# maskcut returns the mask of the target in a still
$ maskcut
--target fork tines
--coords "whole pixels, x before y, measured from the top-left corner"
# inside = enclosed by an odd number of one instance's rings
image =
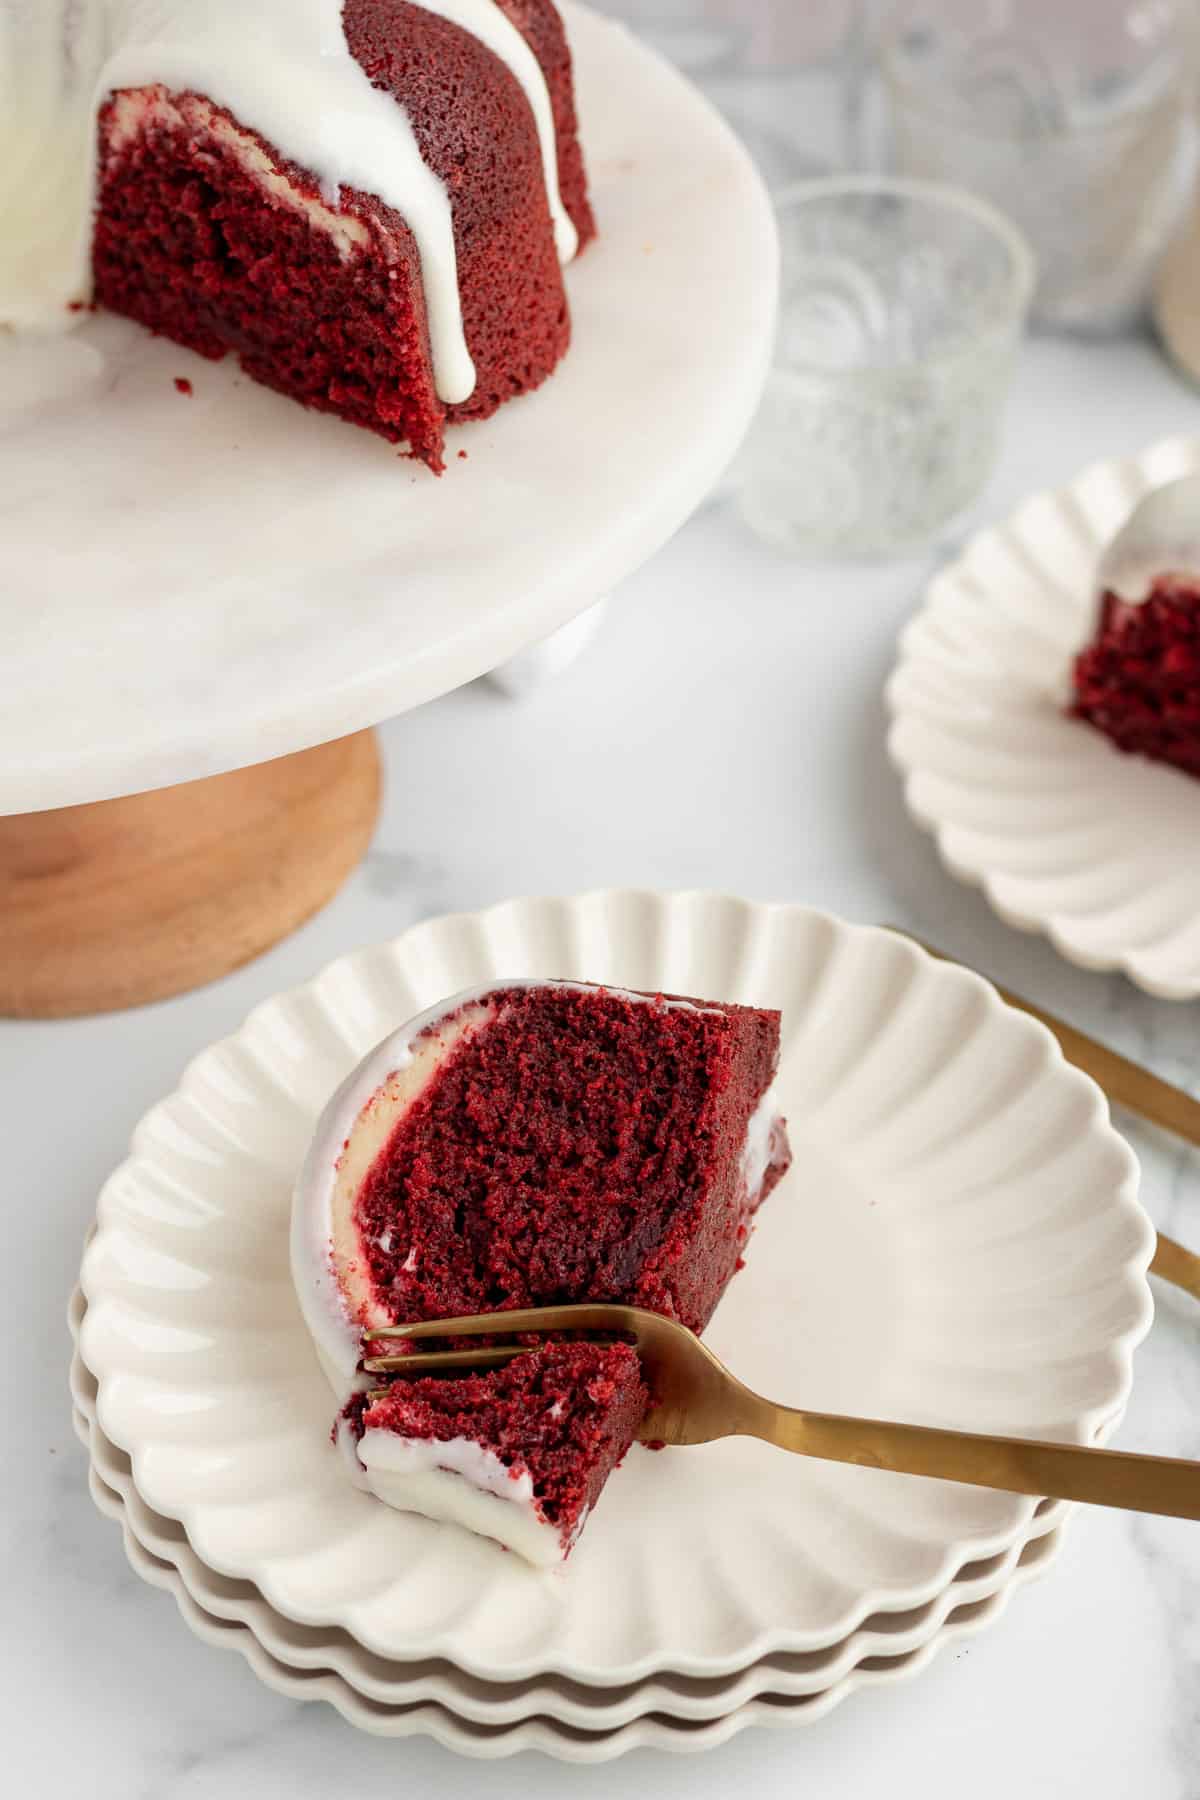
[[[363,1329],[364,1349],[377,1342],[461,1339],[479,1336],[509,1338],[523,1334],[550,1334],[568,1332],[597,1341],[630,1332],[625,1308],[587,1303],[575,1305],[528,1308]],[[397,1354],[365,1357],[360,1367],[367,1373],[413,1375],[502,1366],[540,1346],[535,1344],[503,1343],[474,1348],[468,1344],[451,1349],[401,1351]]]
[[[401,1374],[406,1375],[456,1371],[505,1365],[534,1348],[530,1345],[502,1345],[473,1348],[405,1353],[372,1357],[363,1360],[361,1367],[365,1372],[375,1374]]]

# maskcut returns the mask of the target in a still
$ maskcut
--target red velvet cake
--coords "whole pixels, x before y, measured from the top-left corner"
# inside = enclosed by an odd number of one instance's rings
[[[1164,573],[1154,581],[1145,600],[1131,603],[1112,591],[1103,596],[1098,634],[1076,661],[1073,714],[1105,733],[1121,750],[1159,760],[1193,774],[1200,774],[1200,584],[1185,576]]]
[[[457,1379],[394,1380],[382,1402],[351,1402],[351,1422],[360,1455],[371,1466],[373,1491],[409,1510],[430,1510],[435,1517],[452,1519],[486,1536],[500,1537],[536,1564],[560,1561],[569,1553],[607,1480],[633,1439],[650,1402],[635,1350],[624,1344],[580,1343],[551,1344],[523,1355],[506,1367]]]
[[[305,1316],[332,1384],[343,1402],[365,1383],[358,1368],[371,1327],[474,1312],[593,1299],[639,1304],[702,1330],[739,1262],[755,1211],[788,1167],[789,1151],[772,1086],[780,1051],[777,1012],[569,983],[524,981],[454,997],[392,1035],[357,1069],[326,1109],[298,1185],[293,1222],[293,1272]],[[425,1482],[413,1499],[402,1499],[389,1467],[385,1499],[426,1511]],[[608,1464],[627,1448],[637,1422],[619,1400],[614,1415],[630,1426]],[[579,1462],[575,1486],[583,1494],[608,1451],[594,1464]],[[360,1444],[357,1465],[366,1485],[382,1492]],[[486,1532],[512,1542],[502,1516]],[[480,1375],[480,1397],[499,1375]]]
[[[88,32],[63,0],[47,0],[35,47],[54,49],[57,35],[79,60],[90,47],[100,66],[75,83],[95,112],[96,160],[79,251],[85,265],[59,306],[88,297],[214,359],[233,352],[253,379],[404,445],[440,472],[446,422],[479,419],[547,378],[567,348],[571,328],[561,266],[595,233],[576,128],[571,58],[553,0],[121,0],[89,0]]]

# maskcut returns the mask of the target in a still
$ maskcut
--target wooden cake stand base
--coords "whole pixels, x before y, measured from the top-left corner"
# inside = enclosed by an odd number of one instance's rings
[[[0,1015],[46,1019],[121,1009],[171,996],[224,975],[278,942],[330,900],[365,853],[376,823],[381,789],[380,758],[372,730],[229,774],[135,796],[0,818]]]

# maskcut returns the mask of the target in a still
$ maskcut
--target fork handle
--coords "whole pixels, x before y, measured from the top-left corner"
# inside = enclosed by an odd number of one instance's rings
[[[762,1400],[762,1411],[745,1420],[743,1431],[789,1451],[825,1460],[935,1478],[992,1489],[1200,1520],[1200,1462],[981,1434],[789,1409]]]

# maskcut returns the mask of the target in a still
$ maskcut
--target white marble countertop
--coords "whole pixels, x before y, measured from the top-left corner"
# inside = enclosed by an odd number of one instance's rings
[[[1200,1527],[1096,1513],[1075,1518],[1050,1577],[1017,1594],[998,1625],[942,1656],[916,1680],[855,1698],[815,1729],[751,1733],[698,1760],[639,1753],[616,1766],[570,1770],[529,1755],[494,1765],[462,1761],[431,1743],[362,1738],[324,1707],[292,1704],[263,1689],[242,1662],[193,1640],[170,1602],[129,1572],[116,1530],[93,1511],[68,1413],[64,1311],[96,1193],[144,1109],[173,1086],[185,1061],[272,992],[306,978],[332,957],[432,914],[528,893],[613,884],[701,885],[820,904],[857,919],[905,922],[1185,1084],[1200,1084],[1194,1008],[1151,1001],[1123,982],[1070,969],[1043,943],[1017,937],[940,870],[932,846],[909,825],[884,754],[880,692],[897,634],[931,565],[961,538],[960,528],[928,558],[871,568],[795,566],[754,545],[724,507],[711,506],[619,593],[582,659],[518,705],[479,683],[385,728],[390,785],[377,847],[334,905],[271,955],[204,992],[140,1012],[67,1024],[0,1024],[0,1070],[13,1249],[0,1275],[7,1352],[0,1373],[12,1459],[0,1491],[1,1687],[6,1791],[74,1800],[301,1800],[396,1791],[497,1800],[609,1795],[615,1785],[653,1783],[662,1799],[751,1788],[760,1796],[893,1794],[929,1800],[1011,1800],[1015,1794],[1191,1800],[1200,1793]],[[1026,349],[1001,466],[978,516],[1006,509],[1029,489],[1066,480],[1082,464],[1200,424],[1200,404],[1144,342],[1092,347],[1042,340]],[[1199,1456],[1200,1315],[1160,1289],[1158,1322],[1138,1361],[1122,1446]],[[1200,1244],[1200,1163],[1167,1139],[1132,1130],[1154,1219]]]

